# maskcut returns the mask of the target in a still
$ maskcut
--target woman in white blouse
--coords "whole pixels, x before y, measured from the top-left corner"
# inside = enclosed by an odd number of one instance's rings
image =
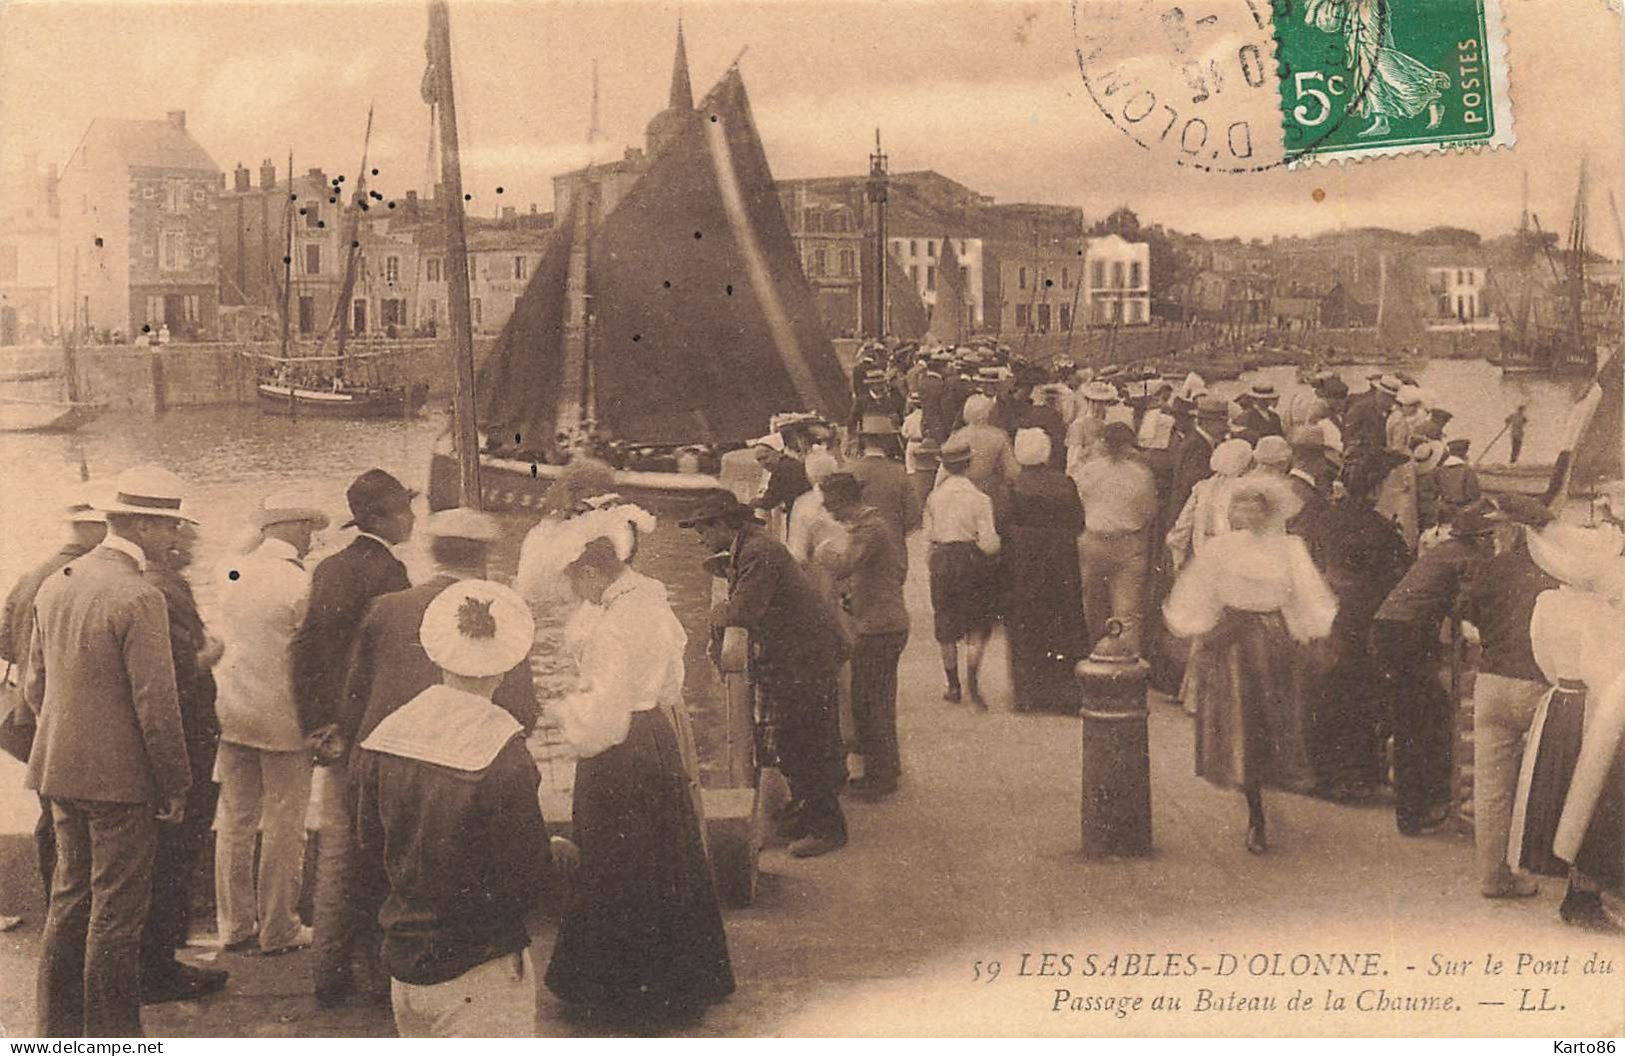
[[[1314,566],[1302,540],[1284,531],[1293,500],[1289,488],[1277,478],[1251,475],[1236,482],[1229,503],[1232,532],[1213,538],[1183,569],[1163,610],[1168,628],[1179,637],[1195,637],[1187,683],[1197,705],[1196,766],[1198,775],[1223,787],[1239,787],[1245,794],[1249,815],[1246,848],[1261,855],[1267,848],[1261,789],[1275,775],[1277,744],[1287,741],[1285,726],[1300,694],[1295,693],[1300,646],[1330,633],[1337,601]]]
[[[579,871],[570,891],[545,983],[563,1000],[630,1017],[636,1023],[691,1015],[732,992],[734,982],[715,888],[676,736],[667,713],[682,706],[684,632],[667,599],[664,585],[627,567],[600,519],[588,516],[561,525],[577,553],[563,571],[581,607],[569,622],[565,643],[577,659],[577,690],[548,708],[577,759],[573,807],[573,838],[580,850]]]

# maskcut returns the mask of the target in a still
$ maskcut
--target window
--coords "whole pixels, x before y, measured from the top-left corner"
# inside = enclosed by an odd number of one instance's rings
[[[968,288],[969,282],[969,269],[965,266],[959,266],[959,280],[962,289]]]
[[[1037,306],[1038,326],[1039,331],[1045,333],[1049,332],[1051,319],[1051,305],[1044,303]]]
[[[1450,299],[1448,294],[1440,294],[1437,299],[1437,314],[1441,317],[1447,317],[1450,313]]]
[[[483,320],[482,303],[480,298],[473,298],[471,301],[471,308],[472,324],[478,326],[483,324]]]
[[[164,231],[161,236],[161,254],[160,265],[162,269],[168,271],[183,270],[186,266],[186,254],[185,235],[183,231]]]
[[[841,250],[839,259],[840,275],[844,277],[854,277],[856,270],[856,256],[854,250]]]
[[[823,276],[827,274],[827,253],[825,249],[815,249],[813,257],[813,274],[819,276]]]
[[[0,245],[0,282],[16,282],[19,274],[19,254],[17,245]]]
[[[423,317],[425,321],[438,323],[440,315],[440,305],[438,299],[430,299],[426,301]]]
[[[1095,261],[1091,263],[1091,286],[1096,289],[1104,288],[1106,284],[1105,275],[1105,262],[1101,261]]]
[[[468,254],[468,275],[470,282],[474,281],[477,271],[477,259],[475,254]]]
[[[933,292],[936,288],[936,272],[937,270],[935,266],[927,266],[926,271],[926,289]]]
[[[1144,321],[1144,304],[1138,300],[1129,302],[1128,309],[1129,314],[1127,319],[1131,323],[1139,323]]]
[[[1472,270],[1467,271],[1468,286],[1471,287],[1476,286],[1476,271]]]
[[[395,255],[386,256],[385,267],[385,280],[392,283],[399,281],[400,263],[399,257]]]
[[[1028,327],[1029,313],[1029,305],[1023,303],[1015,305],[1015,325],[1018,330],[1024,330]]]
[[[917,265],[912,264],[908,266],[908,270],[911,282],[918,288],[919,282],[919,269]]]
[[[313,202],[300,209],[305,218],[305,223],[307,228],[317,228],[321,223],[321,213],[319,204]]]
[[[298,304],[298,328],[301,335],[308,335],[314,331],[316,323],[316,314],[314,298],[309,296],[300,296]]]
[[[442,281],[442,262],[441,258],[435,257],[428,257],[425,263],[425,277],[427,281],[434,282]]]
[[[185,320],[190,323],[197,323],[199,319],[199,297],[195,294],[189,294],[184,296],[184,308]]]
[[[406,300],[398,298],[391,298],[381,301],[381,325],[385,327],[404,327],[406,323]]]
[[[367,320],[366,300],[354,300],[352,307],[352,332],[359,334],[365,333]]]
[[[1143,271],[1141,262],[1133,262],[1130,266],[1130,286],[1137,289],[1142,286]]]
[[[935,259],[936,255],[936,244],[934,240],[928,240],[926,244],[927,248],[927,252],[926,254],[928,259]]]
[[[965,256],[967,252],[967,243],[962,239],[959,243],[959,256]]]
[[[305,275],[321,275],[321,246],[317,244],[309,244],[304,247],[305,267]]]
[[[146,301],[146,309],[144,321],[155,329],[163,320],[163,298],[159,296],[147,296]]]
[[[193,195],[193,201],[202,202],[206,200],[206,191],[200,187],[194,190]]]
[[[918,245],[916,240],[909,240],[909,256],[913,257],[918,255]]]
[[[1062,289],[1070,289],[1070,276],[1069,269],[1065,267],[1061,268]]]
[[[1112,267],[1112,283],[1113,287],[1121,289],[1125,286],[1125,265],[1121,262],[1113,262]]]
[[[806,232],[820,232],[822,229],[821,216],[817,209],[809,209],[804,210],[803,217],[803,227]]]
[[[1018,288],[1023,290],[1027,289],[1028,275],[1027,268],[1023,266],[1018,269]]]
[[[516,255],[513,259],[513,276],[515,280],[524,280],[527,276],[527,262],[525,257]]]
[[[1059,309],[1060,330],[1067,331],[1071,329],[1072,320],[1070,305],[1062,304]]]
[[[157,195],[157,189],[149,185],[142,188],[142,197],[145,199],[154,199]],[[83,204],[82,212],[88,211],[88,198],[85,198]]]
[[[1456,281],[1457,285],[1461,285],[1465,282],[1462,270],[1456,270]]]
[[[203,259],[207,257],[208,251],[207,246],[200,245],[193,248],[193,256],[197,259]]]

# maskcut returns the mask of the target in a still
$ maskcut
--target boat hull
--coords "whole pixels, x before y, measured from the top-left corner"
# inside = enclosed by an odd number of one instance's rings
[[[428,392],[425,386],[380,392],[367,390],[335,393],[261,383],[257,387],[257,400],[262,413],[296,416],[355,418],[407,417],[418,413],[427,401]]]
[[[1501,463],[1497,464],[1481,464],[1474,467],[1481,490],[1490,495],[1520,494],[1536,498],[1544,498],[1551,486],[1555,467],[1550,464],[1532,464],[1512,465]]]
[[[566,468],[482,455],[480,459],[480,487],[483,507],[490,512],[541,511],[546,496]],[[726,489],[718,477],[700,474],[617,471],[615,477],[616,492],[625,500],[645,508],[663,519],[682,516],[707,496]],[[460,465],[454,454],[436,451],[431,458],[427,500],[432,511],[458,506]]]
[[[107,409],[105,404],[74,403],[0,398],[0,432],[71,432],[101,416]]]

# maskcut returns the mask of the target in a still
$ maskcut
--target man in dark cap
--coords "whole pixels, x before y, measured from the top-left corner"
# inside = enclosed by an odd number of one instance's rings
[[[337,731],[350,651],[369,603],[376,597],[410,587],[407,571],[392,549],[410,539],[414,524],[412,501],[416,494],[380,468],[361,473],[346,492],[352,519],[342,527],[357,527],[358,535],[345,549],[322,560],[313,571],[309,607],[292,646],[293,683],[302,728],[315,747],[323,788],[315,912],[315,990],[318,1003],[327,1008],[343,1003],[354,989],[352,955],[359,953],[368,958],[375,995],[385,983],[377,963],[377,922],[354,910],[347,887],[353,828],[348,806],[348,748]]]
[[[821,856],[846,845],[848,829],[836,794],[847,778],[837,716],[837,675],[850,650],[832,609],[783,545],[770,537],[756,522],[750,508],[725,491],[708,497],[681,525],[695,529],[709,553],[727,552],[729,597],[712,611],[711,624],[717,639],[729,627],[742,627],[750,634],[752,679],[762,692],[780,767],[790,787],[793,805],[781,831],[792,839],[789,850],[797,857]]]
[[[1494,510],[1486,506],[1469,518],[1464,511],[1453,523],[1450,538],[1422,553],[1378,609],[1373,625],[1372,642],[1388,701],[1394,734],[1394,786],[1396,823],[1401,835],[1417,836],[1442,824],[1449,815],[1450,756],[1452,704],[1438,681],[1442,622],[1459,618],[1466,605],[1468,584],[1494,552]]]
[[[1524,898],[1537,893],[1536,882],[1513,873],[1507,863],[1511,815],[1527,736],[1542,698],[1550,687],[1535,657],[1530,627],[1538,595],[1561,584],[1536,564],[1527,546],[1526,533],[1539,530],[1554,518],[1546,506],[1527,496],[1509,494],[1498,499],[1497,553],[1486,561],[1468,587],[1462,611],[1464,635],[1481,646],[1473,693],[1474,725],[1474,833],[1481,896],[1488,898]],[[1459,511],[1456,520],[1466,520],[1489,501],[1482,500]]]
[[[862,794],[878,798],[895,793],[901,771],[896,726],[897,666],[909,634],[909,618],[902,594],[908,566],[904,537],[886,515],[866,501],[866,490],[854,475],[840,471],[827,478],[821,487],[827,511],[849,531],[846,550],[832,559],[831,568],[840,581],[854,636],[851,660],[851,702],[859,749],[864,761],[864,776],[851,784]]]
[[[1007,387],[997,395],[989,423],[1003,428],[1013,442],[1016,432],[1024,428],[1040,428],[1051,440],[1050,467],[1058,469],[1065,469],[1067,425],[1057,410],[1047,404],[1035,404],[1033,398],[1034,389],[1045,381],[1042,369],[1034,365],[1022,364]]]
[[[1478,500],[1482,493],[1474,467],[1466,461],[1470,441],[1465,438],[1453,438],[1446,442],[1446,454],[1434,472],[1434,480],[1438,494],[1438,519],[1440,523],[1448,523],[1457,511]]]

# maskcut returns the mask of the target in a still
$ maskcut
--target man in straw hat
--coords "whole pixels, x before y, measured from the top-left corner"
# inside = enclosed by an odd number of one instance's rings
[[[26,784],[52,803],[58,861],[41,947],[36,1010],[40,1036],[140,1037],[140,941],[150,896],[159,825],[181,822],[192,779],[178,700],[166,605],[162,592],[141,576],[149,563],[161,560],[176,543],[184,521],[182,481],[163,467],[144,464],[121,473],[113,497],[101,505],[109,532],[101,544],[48,578],[39,588],[25,697],[39,719]]]
[[[443,587],[424,609],[418,637],[441,679],[386,716],[362,741],[357,752],[357,858],[384,871],[389,887],[379,915],[396,1028],[402,1037],[534,1037],[537,990],[526,919],[548,886],[552,846],[538,802],[539,771],[525,746],[524,727],[490,697],[531,649],[536,629],[527,605],[511,589],[485,580],[464,579]]]
[[[344,1002],[355,987],[351,955],[360,954],[370,970],[375,967],[376,922],[353,910],[348,896],[347,873],[352,829],[346,803],[347,769],[345,759],[348,747],[337,736],[337,723],[350,650],[368,604],[377,596],[410,587],[407,571],[392,549],[410,539],[414,524],[412,501],[416,494],[383,469],[370,469],[356,478],[345,495],[353,518],[341,527],[357,527],[358,535],[345,549],[322,560],[313,572],[309,607],[293,643],[293,678],[302,731],[314,743],[323,786],[315,904],[315,991],[318,1003],[327,1008]],[[369,982],[383,985],[375,970]]]
[[[5,680],[9,688],[21,688],[34,628],[34,603],[41,585],[64,566],[89,552],[101,543],[107,532],[105,514],[94,506],[95,485],[87,484],[81,486],[65,510],[70,537],[56,553],[18,579],[6,598],[0,622],[0,658],[7,664]],[[45,898],[49,902],[56,857],[54,825],[49,804],[42,797],[40,816],[35,829],[35,839]],[[18,693],[8,692],[5,697],[16,711],[15,716],[30,731],[27,735],[28,744],[19,744],[19,760],[26,763],[32,739],[33,716]]]
[[[1494,553],[1495,512],[1486,507],[1481,516],[1458,519],[1449,538],[1422,554],[1377,609],[1372,630],[1373,652],[1378,663],[1394,734],[1394,786],[1396,826],[1401,834],[1414,837],[1438,827],[1449,817],[1450,759],[1453,705],[1438,682],[1441,623],[1458,618],[1465,606],[1467,588],[1473,576]]]
[[[1241,430],[1247,433],[1254,442],[1266,436],[1285,437],[1281,416],[1276,412],[1279,397],[1274,385],[1266,381],[1257,381],[1252,384],[1239,400],[1244,408],[1238,424]]]
[[[837,718],[837,674],[850,653],[835,615],[786,548],[757,526],[751,510],[730,493],[720,492],[706,498],[680,526],[695,529],[709,553],[728,552],[729,597],[712,612],[711,623],[716,634],[736,625],[749,631],[752,647],[752,675],[763,694],[780,765],[792,793],[792,809],[783,830],[792,840],[790,851],[799,858],[831,853],[847,843],[847,826],[836,794],[847,778]]]
[[[144,577],[163,592],[166,601],[177,692],[192,778],[184,815],[178,824],[161,826],[154,860],[153,891],[141,943],[141,983],[143,1004],[193,999],[223,989],[229,973],[185,963],[176,954],[188,943],[196,866],[217,813],[218,787],[213,777],[220,731],[216,709],[217,687],[212,670],[223,654],[223,643],[207,632],[185,572],[193,562],[198,535],[194,526],[184,521],[175,543],[161,561],[150,562]]]
[[[215,576],[226,652],[221,664],[218,706],[222,733],[214,775],[221,785],[215,858],[216,910],[220,940],[228,953],[256,948],[269,955],[309,946],[312,936],[299,920],[297,906],[303,874],[306,812],[310,795],[312,767],[292,674],[294,636],[306,615],[312,579],[304,564],[316,533],[330,523],[317,501],[299,492],[287,491],[267,496],[252,516],[259,540],[251,552],[228,557]],[[256,876],[256,836],[260,838]]]

